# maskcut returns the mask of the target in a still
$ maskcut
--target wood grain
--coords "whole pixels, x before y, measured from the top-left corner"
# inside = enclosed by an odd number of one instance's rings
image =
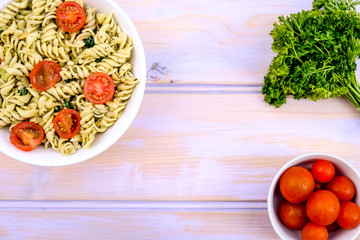
[[[170,239],[175,240],[191,239],[202,240],[216,240],[220,239],[224,240],[247,239],[268,240],[278,239],[275,233],[272,229],[265,211],[243,212],[236,212],[232,213],[226,212],[175,212],[153,211],[146,212],[142,211],[138,212],[130,211],[106,211],[102,210],[92,211],[78,211],[74,210],[66,211],[48,211],[20,211],[2,212],[0,219],[1,223],[0,230],[0,238],[5,240],[22,239],[50,240],[77,239],[117,239],[128,240],[133,239],[140,240],[151,239],[166,240]],[[256,238],[253,236],[256,231]]]
[[[133,21],[139,32],[146,51],[148,70],[148,81],[156,83],[229,83],[236,84],[261,83],[273,56],[271,49],[272,40],[269,35],[273,24],[280,15],[298,12],[304,9],[310,9],[312,1],[280,0],[267,1],[263,0],[252,1],[242,0],[226,0],[222,1],[210,0],[185,1],[181,0],[164,1],[154,0],[124,1],[116,0]]]
[[[138,116],[126,134],[108,150],[99,156],[80,164],[57,168],[45,168],[28,166],[1,155],[1,165],[0,184],[2,188],[0,200],[137,200],[141,201],[148,200],[164,201],[169,200],[232,201],[264,201],[272,178],[280,167],[290,159],[304,153],[315,152],[325,152],[335,154],[348,160],[355,168],[360,169],[360,140],[358,136],[360,129],[359,114],[353,106],[344,99],[333,99],[318,102],[289,100],[288,104],[279,109],[275,109],[264,103],[261,94],[146,94],[144,101]]]
[[[325,152],[337,155],[349,161],[356,169],[360,171],[360,115],[352,105],[342,98],[316,102],[291,100],[280,109],[275,109],[264,103],[261,89],[263,78],[273,57],[269,33],[278,16],[310,9],[312,1],[282,0],[265,1],[229,0],[220,1],[208,0],[187,1],[181,0],[113,0],[120,5],[133,21],[141,36],[147,56],[148,84],[142,107],[132,126],[118,142],[105,152],[90,160],[73,166],[50,168],[32,166],[21,163],[0,154],[0,239],[10,240],[17,239],[154,239],[259,240],[278,239],[269,221],[266,211],[266,200],[268,188],[273,177],[280,167],[290,159],[304,153],[315,152]]]

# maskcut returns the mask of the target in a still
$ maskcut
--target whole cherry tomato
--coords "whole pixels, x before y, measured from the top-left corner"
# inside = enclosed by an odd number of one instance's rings
[[[302,238],[302,240],[327,240],[328,238],[328,232],[326,227],[324,226],[317,225],[311,222],[308,222],[302,230],[301,234]]]
[[[315,181],[315,187],[314,191],[316,191],[320,190],[325,189],[325,184],[323,183],[321,183],[317,181]]]
[[[332,192],[338,197],[341,202],[345,201],[349,201],[354,197],[355,193],[355,186],[353,182],[348,178],[344,176],[337,176],[332,180],[328,183],[326,185],[326,189],[330,190]]]
[[[327,190],[318,190],[311,195],[308,200],[306,204],[306,212],[309,219],[314,223],[318,225],[322,225],[324,226],[329,225],[336,221],[339,215],[340,209],[340,203],[336,195],[331,192]]]
[[[284,225],[291,229],[295,230],[299,230],[303,228],[304,226],[308,221],[306,214],[306,211],[305,204],[296,204],[290,203],[284,199],[281,203],[278,210],[279,216]]]
[[[279,184],[280,186],[280,190],[282,194],[286,200],[292,203],[300,203],[305,202],[314,191],[315,183],[314,179],[310,171],[302,167],[296,166],[295,167],[291,167],[284,172],[280,178]]]
[[[336,221],[335,222],[331,224],[326,226],[326,227],[328,231],[329,232],[333,232],[339,229],[340,228]]]
[[[340,213],[337,222],[340,227],[344,229],[352,229],[356,227],[360,222],[360,210],[359,206],[355,203],[350,201],[345,201],[347,202],[342,202],[340,206]]]
[[[334,177],[335,173],[335,169],[334,165],[330,162],[326,160],[318,160],[312,165],[311,172],[315,180],[321,183],[325,183],[330,181]]]

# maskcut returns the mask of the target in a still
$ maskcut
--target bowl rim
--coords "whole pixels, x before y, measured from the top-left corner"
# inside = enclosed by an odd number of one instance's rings
[[[320,152],[316,152],[312,153],[307,153],[293,158],[285,163],[277,172],[273,178],[270,185],[267,198],[267,210],[268,214],[272,227],[277,234],[281,239],[286,240],[282,234],[276,226],[275,228],[275,222],[277,222],[276,217],[276,211],[272,210],[274,205],[274,193],[281,175],[287,169],[292,166],[295,166],[304,161],[315,159],[319,159],[320,156],[325,157],[336,159],[344,164],[352,170],[357,176],[360,180],[360,175],[356,169],[347,161],[342,158],[332,154]],[[354,237],[348,240],[354,240],[360,233],[360,226],[358,229]],[[297,161],[302,160],[299,162]]]
[[[75,155],[65,156],[60,153],[50,149],[60,155],[58,161],[38,162],[37,163],[35,158],[31,156],[25,157],[23,153],[10,149],[0,148],[1,153],[11,158],[24,163],[35,166],[54,167],[68,166],[82,162],[93,158],[107,150],[109,148],[123,136],[133,122],[139,111],[144,97],[146,82],[146,76],[147,72],[146,67],[146,59],[144,47],[139,34],[134,24],[122,8],[114,0],[103,0],[100,6],[109,6],[105,9],[109,9],[114,13],[114,17],[121,16],[121,24],[118,18],[117,22],[121,28],[125,25],[128,30],[126,33],[131,32],[130,36],[133,40],[136,51],[137,58],[139,63],[138,71],[141,76],[135,76],[140,80],[136,87],[136,101],[133,100],[131,110],[127,114],[127,120],[122,125],[121,129],[116,132],[118,132],[117,136],[106,142],[103,147],[99,147],[91,151],[81,149],[77,151],[89,151],[88,154],[84,154],[80,156],[70,157]],[[12,0],[6,0],[1,2],[2,9],[12,2]],[[84,0],[84,5],[89,4],[91,7],[94,1]],[[43,146],[40,150],[44,151]],[[100,12],[103,9],[99,9]],[[37,150],[36,148],[33,152]]]

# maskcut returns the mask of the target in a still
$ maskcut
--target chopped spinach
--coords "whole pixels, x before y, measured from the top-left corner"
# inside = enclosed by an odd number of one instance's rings
[[[54,109],[55,114],[56,113],[62,110],[62,107],[60,106],[56,106]]]
[[[102,57],[99,58],[95,60],[96,63],[100,63],[103,59]]]
[[[26,87],[24,87],[20,89],[19,92],[20,96],[23,96],[27,94],[27,92],[28,92]]]
[[[71,101],[64,100],[64,104],[65,108],[74,109],[74,107],[71,102]]]
[[[65,80],[65,83],[69,83],[73,81],[76,81],[76,78],[71,78],[73,79],[69,79]]]
[[[85,39],[84,40],[85,46],[89,48],[94,46],[95,44],[94,39],[91,35],[89,38]]]

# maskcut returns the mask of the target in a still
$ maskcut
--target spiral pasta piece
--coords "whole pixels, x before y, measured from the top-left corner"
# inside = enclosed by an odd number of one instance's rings
[[[5,9],[3,9],[0,13],[0,29],[4,30],[14,19],[18,13],[20,9],[26,9],[28,5],[29,1],[30,0],[19,0],[11,2]]]
[[[23,121],[29,121],[37,123],[44,129],[45,135],[43,142],[46,149],[51,148],[65,155],[71,155],[81,148],[89,149],[96,139],[96,135],[106,131],[120,118],[129,101],[134,90],[139,81],[132,73],[132,65],[130,61],[133,49],[132,39],[124,32],[116,22],[112,12],[108,15],[96,12],[94,8],[86,5],[86,22],[82,29],[76,32],[67,32],[59,27],[56,18],[57,8],[65,1],[74,1],[84,7],[83,0],[14,0],[0,12],[0,65],[0,127],[8,126],[10,130],[17,124]],[[103,104],[93,104],[86,99],[83,92],[85,79],[91,74],[101,71],[111,76],[115,85],[115,93],[111,100]],[[29,80],[29,76],[35,65],[44,60],[49,60],[57,62],[61,68],[61,80],[48,90],[44,91],[38,91],[33,88]],[[77,135],[69,139],[62,139],[54,129],[54,118],[63,108],[73,108],[81,115],[80,130]]]

